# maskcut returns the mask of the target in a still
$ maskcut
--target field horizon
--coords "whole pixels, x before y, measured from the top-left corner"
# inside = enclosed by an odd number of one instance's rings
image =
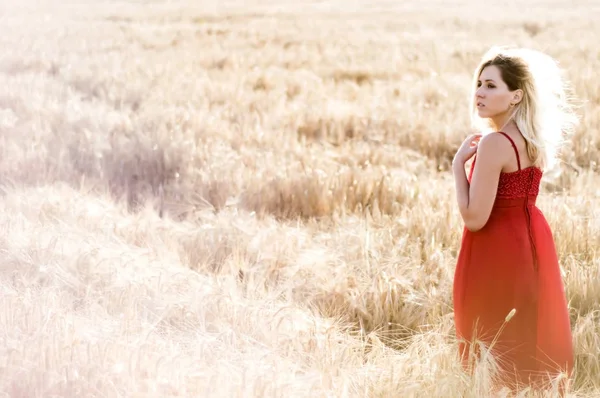
[[[593,1],[534,0],[523,6],[515,2],[436,1],[370,2],[260,0],[219,2],[84,0],[74,5],[53,0],[8,1],[0,5],[3,34],[0,39],[0,220],[0,396],[13,397],[280,397],[487,397],[504,395],[492,392],[493,361],[482,363],[470,378],[458,364],[452,312],[452,280],[462,229],[449,166],[458,146],[469,132],[468,103],[472,73],[481,56],[493,45],[512,45],[542,50],[558,60],[572,88],[581,123],[562,151],[560,169],[546,176],[537,202],[552,228],[565,281],[576,354],[576,367],[568,397],[600,396],[600,282],[598,197],[600,141],[600,89],[593,78],[600,66],[598,44],[600,7]],[[519,397],[558,397],[555,385],[544,391],[521,391]]]

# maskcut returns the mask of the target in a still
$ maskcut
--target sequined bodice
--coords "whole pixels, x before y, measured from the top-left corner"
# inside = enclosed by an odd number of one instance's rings
[[[536,167],[532,166],[527,168],[507,173],[500,173],[500,178],[498,181],[498,190],[496,194],[496,198],[507,199],[511,199],[524,198],[528,196],[537,196],[540,191],[540,184],[542,180],[542,170]],[[474,159],[469,174],[469,182],[471,182],[476,159]]]
[[[528,196],[537,196],[539,193],[539,189],[542,177],[542,171],[536,167],[531,167],[510,173],[501,173],[498,186],[497,197],[502,198],[507,198],[511,199],[516,198],[522,198]]]
[[[516,154],[519,170],[513,172],[501,173],[499,179],[497,193],[496,197],[503,199],[511,199],[524,198],[530,196],[536,197],[539,193],[539,190],[543,173],[539,167],[532,166],[522,169],[517,149],[513,141],[508,135],[503,132],[498,132],[506,137],[511,143]],[[475,166],[476,158],[475,158],[471,167],[468,180],[471,181],[473,172]]]
[[[501,173],[499,179],[497,193],[497,198],[510,199],[523,198],[529,196],[536,196],[539,194],[539,190],[543,173],[539,168],[533,167],[534,166],[508,173]],[[471,181],[475,163],[474,161],[470,171],[469,181]]]

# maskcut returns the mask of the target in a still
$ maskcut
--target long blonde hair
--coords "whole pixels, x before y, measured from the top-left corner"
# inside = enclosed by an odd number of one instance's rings
[[[561,146],[577,125],[578,119],[567,95],[569,87],[563,78],[563,74],[556,61],[546,54],[530,49],[499,47],[492,47],[482,58],[474,74],[470,107],[471,111],[471,121],[474,128],[485,130],[493,129],[489,120],[480,118],[477,113],[475,94],[479,77],[485,67],[494,65],[499,68],[503,80],[511,91],[519,89],[523,91],[523,98],[514,108],[511,115],[525,140],[528,154],[534,165],[546,170],[553,168],[557,163],[557,155]]]

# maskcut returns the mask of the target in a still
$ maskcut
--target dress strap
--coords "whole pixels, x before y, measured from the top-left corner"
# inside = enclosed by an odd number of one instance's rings
[[[515,152],[517,160],[519,172],[521,169],[521,167],[519,155],[517,148],[514,142],[511,137],[507,134],[501,131],[499,133],[503,135],[510,141],[513,148]]]

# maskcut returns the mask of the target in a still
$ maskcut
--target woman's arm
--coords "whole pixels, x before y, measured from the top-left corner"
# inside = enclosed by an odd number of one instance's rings
[[[467,212],[469,205],[469,197],[470,185],[468,181],[465,169],[465,162],[460,161],[458,162],[453,162],[452,167],[455,182],[456,198],[459,210],[464,221],[465,217],[465,213]]]
[[[474,152],[469,156],[469,151],[462,147],[457,154],[452,166],[455,182],[457,202],[461,216],[467,229],[474,232],[484,227],[488,220],[495,200],[500,173],[506,159],[506,152],[503,146],[505,139],[496,134],[489,134],[480,140]],[[477,158],[470,185],[467,179],[464,167],[465,163],[476,152]]]

